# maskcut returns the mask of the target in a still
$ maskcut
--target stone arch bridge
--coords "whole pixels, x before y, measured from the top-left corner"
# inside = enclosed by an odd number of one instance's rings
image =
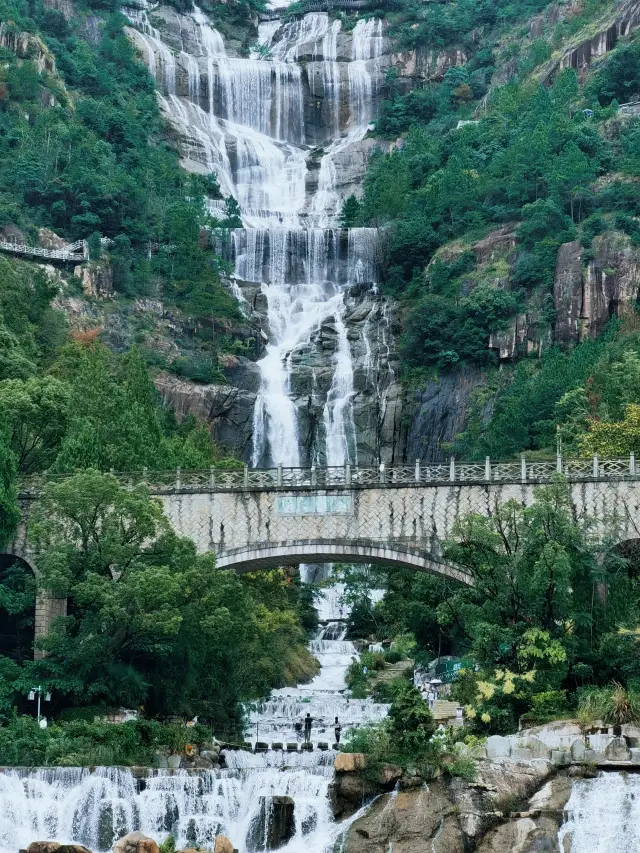
[[[507,463],[462,464],[454,461],[444,465],[355,468],[295,469],[289,468],[158,472],[116,475],[125,486],[144,483],[162,502],[175,531],[194,540],[199,552],[215,551],[219,567],[243,572],[286,565],[333,562],[390,564],[441,575],[468,584],[471,578],[455,566],[447,565],[441,556],[441,542],[450,535],[456,520],[472,512],[489,516],[498,505],[512,498],[528,506],[538,485],[551,482],[559,472],[569,480],[574,516],[596,518],[598,535],[614,536],[618,542],[640,539],[640,478],[633,456],[627,459],[586,459]],[[24,482],[21,489],[24,523],[12,553],[33,564],[28,545],[29,511],[42,486],[42,482]],[[66,611],[63,601],[41,597],[36,604],[36,635],[46,631],[51,619]]]

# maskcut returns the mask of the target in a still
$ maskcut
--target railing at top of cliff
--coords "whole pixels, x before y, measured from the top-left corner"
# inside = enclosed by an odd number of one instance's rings
[[[111,472],[124,487],[146,485],[151,492],[161,493],[182,492],[209,492],[247,490],[256,491],[278,489],[284,490],[338,488],[382,488],[499,483],[509,484],[548,483],[561,473],[570,481],[610,481],[640,478],[633,453],[629,458],[599,459],[597,455],[591,458],[567,459],[560,456],[550,461],[529,461],[523,456],[519,462],[493,462],[488,458],[482,463],[461,463],[452,458],[449,463],[424,465],[418,460],[414,465],[359,467],[350,465],[322,468],[293,468],[280,466],[268,469],[241,468],[156,471]],[[70,478],[72,474],[51,475],[43,474],[20,478],[19,491],[24,496],[37,496],[47,483]]]
[[[302,0],[294,4],[292,8],[267,9],[259,14],[259,20],[264,21],[275,20],[284,16],[302,15],[312,12],[329,12],[334,10],[349,11],[367,9],[378,9],[385,5],[384,0]],[[451,0],[422,0],[423,3],[447,3]],[[127,5],[132,5],[128,1]]]
[[[293,8],[268,9],[259,14],[259,20],[264,21],[275,20],[284,16],[303,15],[312,12],[329,12],[333,10],[350,11],[376,7],[375,0],[304,0],[295,4]]]
[[[84,261],[88,258],[88,247],[86,241],[80,240],[66,246],[62,249],[48,249],[37,246],[32,246],[16,242],[0,240],[0,250],[28,256],[41,257],[50,259],[76,263],[80,263]]]

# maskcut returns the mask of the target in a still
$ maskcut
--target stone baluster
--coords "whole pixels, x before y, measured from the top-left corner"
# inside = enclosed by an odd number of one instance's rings
[[[485,480],[490,481],[491,479],[491,464],[490,457],[486,455],[485,462]]]
[[[556,460],[556,471],[558,474],[562,474],[563,468],[563,458],[561,453],[557,453]]]
[[[181,469],[179,466],[176,470],[175,487],[176,491],[179,491],[182,487],[182,480]]]
[[[420,482],[421,471],[420,466],[420,460],[416,458],[415,467],[415,482],[418,483]]]
[[[212,465],[209,470],[209,488],[212,492],[215,488],[216,480],[215,469]]]
[[[599,465],[598,454],[596,453],[593,457],[593,477],[598,479],[599,475]]]
[[[283,468],[282,463],[279,463],[277,467],[277,485],[278,487],[282,487],[283,483]]]
[[[629,473],[631,476],[635,476],[636,472],[635,460],[635,456],[634,453],[630,453],[629,464]]]
[[[351,484],[351,467],[349,462],[346,462],[344,468],[344,479],[345,485],[350,486]]]
[[[525,455],[521,455],[521,482],[526,484],[527,480],[527,468]]]
[[[311,468],[311,484],[314,488],[317,484],[317,473],[315,465],[314,464]]]
[[[451,482],[455,482],[455,457],[451,455],[450,459],[449,474],[449,478]]]
[[[249,470],[247,465],[245,463],[244,467],[243,476],[243,484],[244,488],[248,488],[249,486]]]
[[[386,473],[385,464],[381,463],[379,467],[379,480],[381,484],[385,484],[386,480]]]

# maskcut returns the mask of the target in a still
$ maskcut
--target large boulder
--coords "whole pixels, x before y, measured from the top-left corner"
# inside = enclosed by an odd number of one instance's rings
[[[113,847],[113,853],[159,853],[159,848],[156,842],[151,838],[138,831],[129,833],[118,840]]]
[[[581,762],[585,760],[586,752],[587,748],[584,739],[580,739],[573,742],[571,746],[571,752],[572,760]]]
[[[366,761],[365,755],[360,753],[339,753],[336,757],[334,764],[334,768],[336,772],[356,772],[364,769]]]
[[[615,737],[605,749],[605,758],[609,761],[629,761],[631,756],[625,740],[621,737]]]
[[[345,853],[386,853],[391,850],[401,853],[462,853],[465,849],[464,838],[457,820],[456,810],[446,791],[446,787],[440,781],[409,791],[402,791],[396,794],[385,794],[376,801],[365,815],[354,822],[349,831],[344,849]]]
[[[485,744],[487,757],[491,759],[508,758],[511,754],[512,744],[509,738],[496,735],[488,737]]]
[[[215,839],[214,848],[214,853],[234,853],[234,848],[232,842],[226,836],[222,835],[218,835]]]
[[[33,841],[27,849],[27,853],[55,853],[61,845],[55,841]]]
[[[380,792],[380,785],[358,773],[350,772],[348,773],[337,773],[334,781],[329,788],[330,803],[335,819],[344,818],[350,816],[360,809],[367,801]]]

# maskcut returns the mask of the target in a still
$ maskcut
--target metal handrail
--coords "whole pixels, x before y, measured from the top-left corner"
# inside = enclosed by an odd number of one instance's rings
[[[362,467],[350,465],[316,468],[304,468],[279,466],[267,469],[241,468],[225,469],[217,468],[186,470],[150,471],[146,469],[128,472],[111,472],[123,486],[130,488],[143,485],[154,493],[183,492],[201,493],[242,490],[259,491],[273,489],[287,491],[345,488],[350,489],[414,487],[481,483],[526,484],[550,483],[560,474],[570,481],[602,481],[638,479],[635,458],[632,454],[626,458],[601,459],[597,457],[568,459],[558,456],[555,460],[532,461],[523,456],[519,462],[495,462],[487,457],[483,463],[463,463],[452,459],[446,464],[424,464],[419,460],[413,465]],[[48,483],[67,479],[75,473],[54,475],[45,473],[19,478],[19,491],[26,496],[37,496]]]

